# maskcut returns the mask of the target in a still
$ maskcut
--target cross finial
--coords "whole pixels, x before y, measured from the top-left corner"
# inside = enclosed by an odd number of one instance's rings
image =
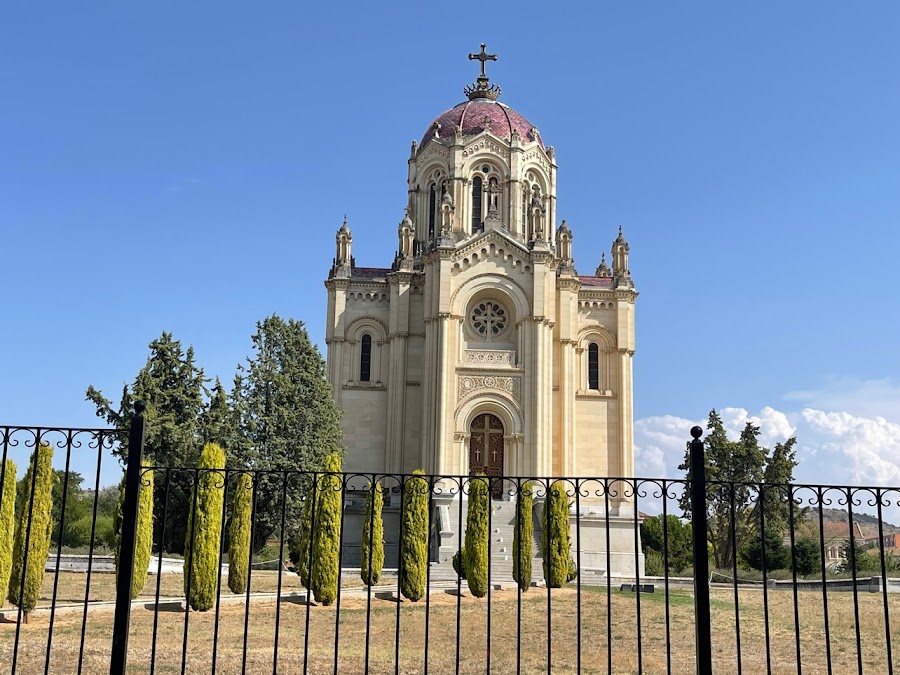
[[[486,61],[496,61],[499,57],[495,54],[486,54],[486,43],[481,43],[481,50],[479,54],[471,53],[469,55],[469,60],[479,60],[481,69],[480,76],[482,78],[486,77],[485,68]]]
[[[499,57],[495,54],[490,54],[486,53],[486,44],[482,42],[480,54],[470,53],[469,60],[478,60],[480,63],[480,75],[475,83],[467,86],[464,91],[470,100],[481,99],[485,99],[496,100],[501,92],[500,87],[490,84],[485,72],[485,65],[487,61],[496,61]]]

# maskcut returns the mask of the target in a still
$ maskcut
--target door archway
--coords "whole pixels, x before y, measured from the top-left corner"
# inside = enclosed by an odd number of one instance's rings
[[[482,474],[494,478],[502,478],[503,474],[504,448],[504,424],[496,415],[485,413],[475,417],[470,426],[469,457],[469,475]],[[502,481],[498,480],[494,482],[492,492],[496,498],[502,493]]]

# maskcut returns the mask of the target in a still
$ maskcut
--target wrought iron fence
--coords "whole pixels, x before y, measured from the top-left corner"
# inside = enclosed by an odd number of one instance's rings
[[[45,556],[35,602],[25,602],[26,574],[19,574],[18,607],[5,603],[0,621],[0,673],[317,672],[545,672],[650,673],[893,672],[892,618],[898,610],[900,563],[894,556],[895,529],[884,524],[895,511],[900,488],[778,485],[707,481],[703,470],[692,471],[688,479],[429,476],[408,474],[334,473],[153,466],[142,459],[143,417],[136,415],[129,439],[113,430],[1,427],[0,496],[11,483],[17,490],[15,519],[0,534],[21,527],[20,568],[29,569],[28,556]],[[245,585],[239,594],[229,587],[231,529],[230,517],[240,489],[250,490],[250,541]],[[144,544],[138,526],[140,489],[148,489],[153,471],[152,553],[146,582],[131,599],[136,555]],[[201,530],[215,544],[208,611],[191,611],[193,584],[204,573],[180,556],[198,550]],[[297,573],[329,567],[315,539],[337,539],[333,598]],[[42,517],[40,447],[55,449],[56,482],[50,521]],[[375,531],[376,512],[383,523],[384,573],[375,581],[376,540],[363,552],[364,530]],[[128,454],[122,504],[109,488],[121,477],[113,455]],[[120,533],[110,540],[106,519],[112,504],[121,511]],[[48,554],[28,546],[45,526],[52,546]],[[202,489],[221,495],[215,516],[205,511]],[[477,525],[479,499],[486,500],[487,543]],[[692,466],[703,467],[699,428],[694,431]],[[367,506],[376,484],[384,491],[381,512]],[[337,517],[331,520],[323,495],[338,495]],[[565,527],[552,519],[562,498]],[[425,576],[419,591],[408,587],[416,573]],[[304,517],[312,534],[301,547]],[[18,475],[10,475],[6,459],[16,459]],[[565,565],[560,578],[554,566],[562,554]],[[484,546],[482,558],[467,547]]]

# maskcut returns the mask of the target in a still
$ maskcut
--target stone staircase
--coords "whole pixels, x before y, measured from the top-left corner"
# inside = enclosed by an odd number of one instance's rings
[[[490,558],[491,580],[496,583],[513,583],[512,571],[513,567],[513,545],[516,511],[516,503],[511,501],[491,500],[492,510],[490,522]],[[452,567],[451,556],[443,556],[441,562],[432,564],[431,571],[432,579],[446,579],[455,581],[456,575]],[[532,570],[532,578],[536,581],[542,578],[542,560],[538,555],[539,529],[535,519]],[[454,531],[459,530],[460,514],[460,502],[456,501],[450,505],[450,522]],[[468,504],[464,501],[462,505],[462,522],[464,531]]]

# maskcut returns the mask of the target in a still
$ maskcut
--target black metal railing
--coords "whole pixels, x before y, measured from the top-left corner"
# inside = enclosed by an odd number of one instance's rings
[[[0,673],[329,672],[643,672],[650,673],[893,672],[892,618],[900,600],[900,558],[893,553],[900,530],[886,524],[896,511],[899,488],[742,483],[706,480],[700,429],[694,428],[689,479],[597,477],[558,478],[443,476],[371,473],[336,473],[158,466],[142,456],[143,418],[138,409],[128,438],[113,430],[1,427],[0,496],[9,483],[17,488],[15,527],[22,529],[21,568],[30,569],[28,556],[46,556],[34,602],[24,602],[27,574],[19,575],[19,606],[4,604],[0,621]],[[233,508],[240,499],[250,506],[250,546],[244,560],[230,560]],[[37,448],[54,449],[51,518],[40,495],[46,487]],[[375,582],[376,539],[363,551],[364,529],[374,532],[377,518],[383,523],[384,574]],[[132,600],[135,563],[152,540],[149,576]],[[139,500],[152,484],[152,535],[141,531]],[[211,567],[184,561],[185,552],[199,559],[202,546],[212,546]],[[230,586],[231,565],[248,569],[239,593]],[[127,457],[123,500],[113,486],[122,478],[114,456]],[[375,485],[383,491],[382,511],[367,508]],[[28,545],[49,532],[49,553]],[[7,473],[7,458],[19,465],[15,478]],[[208,603],[193,595],[203,583]],[[297,573],[309,570],[309,591]]]

